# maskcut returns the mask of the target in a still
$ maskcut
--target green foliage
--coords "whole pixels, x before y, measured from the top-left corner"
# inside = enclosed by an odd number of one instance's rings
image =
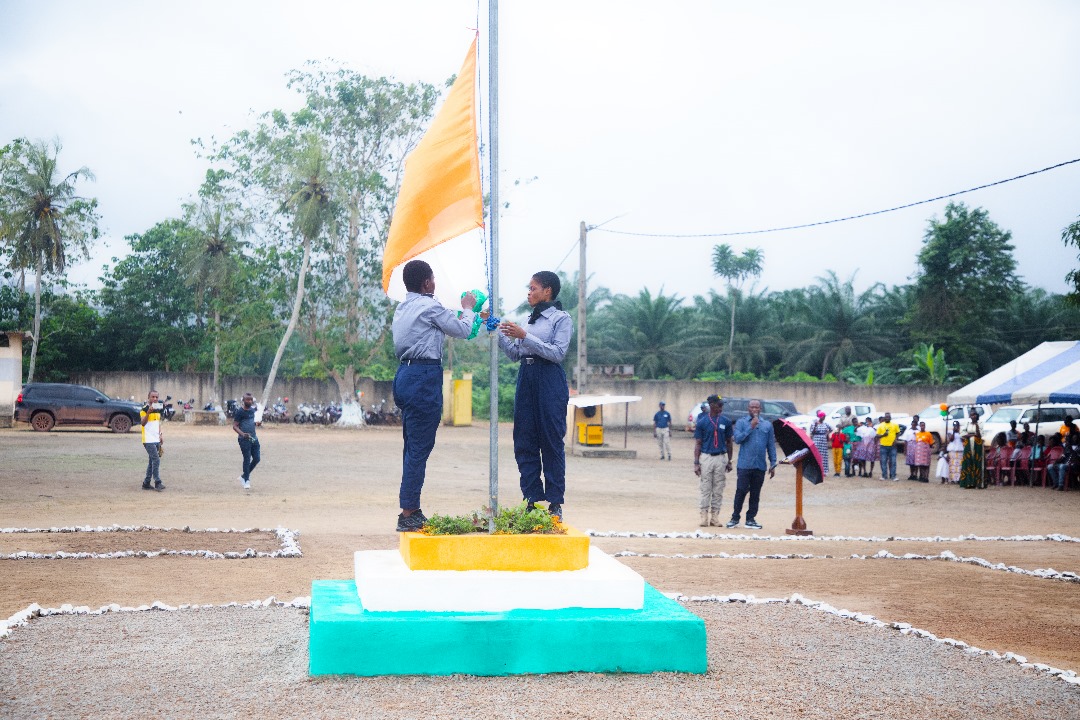
[[[1071,245],[1080,249],[1080,218],[1062,230],[1062,241],[1067,246]],[[1066,281],[1073,284],[1074,290],[1066,296],[1071,304],[1075,305],[1080,305],[1080,269],[1073,269],[1068,272],[1065,277]]]
[[[685,367],[684,344],[689,325],[689,311],[681,306],[682,300],[676,296],[664,296],[662,288],[655,298],[646,288],[635,297],[620,295],[598,313],[595,331],[591,338],[596,340],[597,347],[590,346],[589,353],[591,358],[595,357],[601,364],[624,363],[635,365],[635,376],[646,379],[654,379],[665,375],[684,376]]]
[[[546,508],[536,507],[530,510],[524,501],[520,505],[501,508],[494,518],[494,526],[495,534],[564,534],[565,530]],[[430,535],[453,535],[487,531],[492,513],[491,508],[485,507],[468,515],[456,516],[433,515],[423,527],[423,532]]]

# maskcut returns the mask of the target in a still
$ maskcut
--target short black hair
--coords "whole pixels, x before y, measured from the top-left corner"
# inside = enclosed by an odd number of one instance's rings
[[[402,276],[406,290],[410,292],[422,292],[422,287],[424,282],[433,276],[433,271],[429,264],[422,260],[411,260],[403,266]]]
[[[561,289],[561,281],[559,277],[556,273],[549,271],[537,271],[532,277],[538,281],[542,288],[547,289],[552,289],[551,300],[553,303],[557,298]]]

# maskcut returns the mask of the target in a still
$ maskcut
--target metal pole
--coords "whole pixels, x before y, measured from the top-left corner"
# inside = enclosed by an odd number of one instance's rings
[[[490,193],[489,227],[490,231],[490,263],[491,283],[490,312],[497,318],[501,313],[498,307],[499,291],[499,260],[498,252],[500,203],[499,194],[498,131],[498,0],[489,0],[489,16],[488,65]],[[489,338],[490,348],[490,376],[489,487],[489,506],[493,514],[489,520],[489,533],[495,533],[494,518],[498,511],[498,481],[499,383],[498,378],[499,348],[496,335],[491,334]]]
[[[587,360],[586,323],[587,278],[586,269],[586,249],[587,227],[585,221],[580,222],[579,250],[578,315],[577,360],[577,390],[579,395],[584,394],[586,386]]]

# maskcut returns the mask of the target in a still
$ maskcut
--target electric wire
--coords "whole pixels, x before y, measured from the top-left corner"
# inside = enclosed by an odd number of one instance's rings
[[[595,227],[591,229],[603,232],[622,235],[646,237],[684,238],[725,237],[771,233],[822,226],[884,214],[942,200],[1026,178],[1080,162],[1080,157],[1016,176],[967,189],[886,209],[828,220],[797,225],[765,229],[710,233],[682,234],[635,232]]]

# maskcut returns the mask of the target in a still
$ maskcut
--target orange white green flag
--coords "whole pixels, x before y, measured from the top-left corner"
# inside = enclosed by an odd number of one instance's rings
[[[448,307],[458,307],[458,302],[450,294],[469,289],[486,287],[482,247],[478,237],[471,238],[469,243],[452,243],[452,247],[439,247],[447,241],[483,227],[483,205],[477,135],[476,88],[476,57],[477,43],[475,39],[442,107],[418,145],[406,159],[404,176],[398,196],[384,253],[382,281],[384,292],[396,299],[403,299],[405,290],[400,278],[402,266],[411,259],[419,258],[431,263],[436,276],[437,294]]]

